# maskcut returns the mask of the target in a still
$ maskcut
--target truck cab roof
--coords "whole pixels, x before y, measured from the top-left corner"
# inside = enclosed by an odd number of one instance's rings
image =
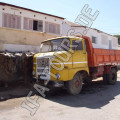
[[[63,37],[59,37],[48,39],[49,40],[44,40],[42,43],[47,41],[54,40],[58,39],[63,38],[76,39],[81,39],[79,38],[84,39],[82,37],[70,36],[61,36]]]

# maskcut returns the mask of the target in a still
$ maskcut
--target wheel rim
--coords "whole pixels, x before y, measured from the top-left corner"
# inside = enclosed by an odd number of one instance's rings
[[[81,89],[80,85],[81,87],[81,84],[78,76],[76,76],[73,82],[72,87],[73,90],[77,90]]]
[[[77,80],[75,83],[76,88],[78,88],[80,85],[79,81]]]

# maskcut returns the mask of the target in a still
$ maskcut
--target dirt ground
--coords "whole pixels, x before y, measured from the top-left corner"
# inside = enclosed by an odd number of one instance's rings
[[[108,85],[104,85],[102,81],[102,77],[99,81],[95,81],[90,85],[84,85],[82,92],[79,95],[75,96],[68,95],[66,91],[64,90],[57,90],[53,93],[51,93],[45,98],[39,97],[38,103],[40,104],[39,108],[34,116],[31,116],[29,111],[21,107],[21,105],[25,100],[26,102],[26,97],[30,90],[34,90],[33,89],[25,86],[17,85],[17,83],[16,82],[16,87],[10,86],[9,88],[5,89],[0,89],[0,120],[62,120],[112,120],[120,120],[120,71],[118,74],[118,81],[115,86]],[[35,95],[35,91],[32,97],[30,98],[34,99]]]

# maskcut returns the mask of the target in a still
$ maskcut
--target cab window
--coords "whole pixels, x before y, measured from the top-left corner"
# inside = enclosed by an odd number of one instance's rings
[[[82,41],[77,40],[73,40],[72,43],[72,49],[77,51],[82,50],[83,50],[83,45]]]

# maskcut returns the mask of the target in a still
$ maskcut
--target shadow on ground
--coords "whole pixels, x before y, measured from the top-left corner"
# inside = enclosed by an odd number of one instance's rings
[[[102,81],[93,81],[91,85],[84,85],[81,94],[74,96],[69,95],[66,91],[66,90],[61,89],[52,91],[53,92],[47,93],[47,99],[54,102],[64,105],[72,107],[85,107],[93,109],[99,109],[104,106],[108,104],[110,101],[114,100],[116,96],[120,94],[120,81],[117,82],[116,85],[104,85]],[[0,88],[0,100],[1,102],[7,100],[22,97],[26,97],[30,91],[30,90],[34,91],[33,96],[36,93],[31,86],[26,86],[22,83],[23,84],[17,83],[16,82],[14,86],[12,83],[11,87],[10,87],[6,89]]]
[[[64,105],[72,107],[85,107],[93,109],[102,109],[100,108],[108,104],[109,102],[110,104],[110,101],[114,100],[116,96],[120,94],[120,81],[117,82],[116,85],[104,85],[102,81],[95,81],[90,85],[84,85],[81,94],[74,96],[68,95],[66,91],[64,90],[60,90],[56,91],[53,95],[49,96],[48,97],[47,99],[54,102]]]
[[[21,82],[10,83],[8,87],[6,88],[0,87],[0,101],[5,101],[11,99],[17,98],[26,97],[30,91],[33,91],[33,95],[35,95],[35,93],[33,87],[30,85],[29,84],[25,85],[23,81],[19,81]]]

